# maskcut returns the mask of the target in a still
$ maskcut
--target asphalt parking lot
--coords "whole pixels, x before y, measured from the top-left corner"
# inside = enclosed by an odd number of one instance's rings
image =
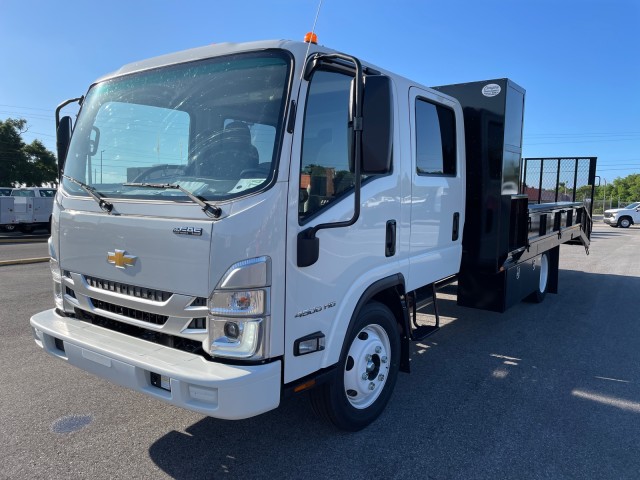
[[[49,256],[47,241],[49,234],[45,229],[37,230],[29,234],[24,234],[18,231],[7,232],[0,229],[0,266],[16,264],[33,263],[41,261]]]
[[[221,421],[172,407],[89,375],[43,353],[33,341],[29,325],[30,315],[52,307],[50,272],[47,263],[0,266],[0,410],[2,478],[167,478],[190,479],[200,478],[499,479],[639,479],[640,465],[640,328],[637,296],[640,292],[640,226],[618,230],[599,223],[595,225],[589,257],[579,245],[561,247],[560,293],[547,296],[542,304],[521,303],[501,315],[456,306],[453,287],[445,289],[439,305],[444,326],[438,333],[412,348],[412,374],[401,374],[387,411],[366,430],[354,434],[339,432],[315,418],[304,396],[286,400],[279,409],[245,421]],[[0,244],[0,255],[37,255],[42,250],[28,251],[31,244]]]

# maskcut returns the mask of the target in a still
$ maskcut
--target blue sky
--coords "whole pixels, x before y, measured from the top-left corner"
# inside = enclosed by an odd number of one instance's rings
[[[636,0],[424,0],[323,0],[316,29],[321,44],[352,54],[429,86],[508,77],[527,90],[523,156],[598,156],[598,174],[609,181],[640,171],[640,1]],[[212,43],[272,39],[300,39],[311,29],[318,5],[318,0],[171,1],[111,0],[103,2],[12,0],[0,0],[0,118],[26,118],[30,129],[23,137],[28,142],[37,137],[55,152],[54,109],[62,100],[82,95],[95,79],[132,61]]]

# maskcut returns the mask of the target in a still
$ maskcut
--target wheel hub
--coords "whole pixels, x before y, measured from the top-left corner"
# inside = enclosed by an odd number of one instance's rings
[[[354,339],[349,350],[344,375],[345,392],[348,400],[355,408],[363,409],[371,405],[380,395],[387,380],[389,367],[390,342],[384,329],[377,325],[368,325]]]

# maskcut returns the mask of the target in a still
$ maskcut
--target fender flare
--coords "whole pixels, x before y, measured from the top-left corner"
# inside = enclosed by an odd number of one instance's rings
[[[409,373],[410,369],[410,363],[409,310],[405,296],[405,282],[404,277],[401,273],[397,273],[376,281],[365,290],[358,301],[352,315],[348,326],[344,338],[350,338],[355,320],[367,303],[379,295],[396,290],[398,303],[399,308],[388,305],[388,302],[380,301],[389,307],[396,317],[401,331],[399,332],[401,343],[400,371]],[[343,340],[343,345],[341,351],[341,359],[346,350],[349,346]]]

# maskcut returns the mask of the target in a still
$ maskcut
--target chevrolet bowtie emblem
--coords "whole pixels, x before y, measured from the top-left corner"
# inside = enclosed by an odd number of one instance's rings
[[[114,252],[108,252],[107,259],[108,263],[114,265],[118,268],[124,269],[126,267],[134,265],[138,257],[127,255],[125,251],[116,249]]]

